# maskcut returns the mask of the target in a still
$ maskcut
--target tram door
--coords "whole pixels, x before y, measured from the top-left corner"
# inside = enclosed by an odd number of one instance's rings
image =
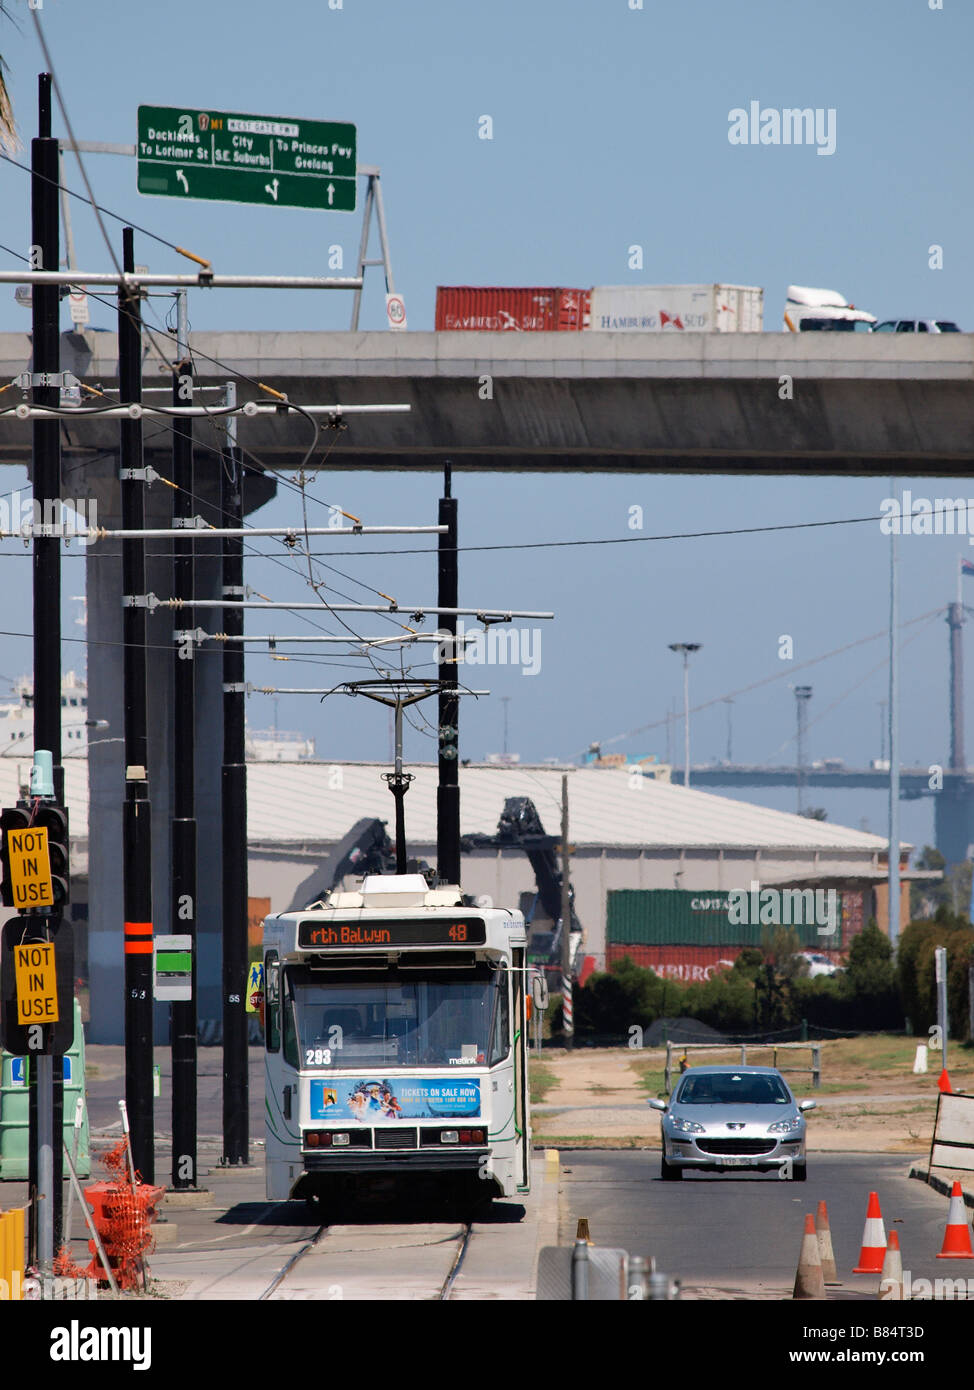
[[[528,1045],[526,991],[526,949],[516,948],[512,951],[514,1007],[515,1129],[517,1140],[516,1165],[515,1171],[518,1190],[528,1191],[530,1187],[531,1142],[528,1097]]]

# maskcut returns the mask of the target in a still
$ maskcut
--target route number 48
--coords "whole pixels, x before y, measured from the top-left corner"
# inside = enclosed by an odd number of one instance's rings
[[[465,942],[467,939],[467,924],[460,923],[450,927],[448,934],[450,939],[455,942]]]

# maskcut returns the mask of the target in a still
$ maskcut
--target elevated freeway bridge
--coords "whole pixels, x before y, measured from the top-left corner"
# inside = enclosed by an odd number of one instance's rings
[[[964,475],[974,460],[974,334],[717,334],[393,332],[198,332],[191,336],[199,378],[210,383],[236,378],[241,399],[260,394],[246,381],[266,381],[298,403],[409,403],[411,414],[354,420],[316,465],[341,470],[358,467],[439,469],[447,458],[455,467],[482,470],[613,471]],[[240,421],[240,442],[276,467],[297,466],[307,446],[307,422],[294,417]],[[62,368],[109,391],[117,385],[117,344],[110,332],[62,334]],[[81,421],[65,428],[65,457],[75,460],[115,447],[118,423]],[[0,333],[0,383],[27,369],[31,352],[28,334]],[[0,415],[0,461],[24,462],[30,441],[27,425]],[[155,337],[146,341],[145,384],[159,386],[170,378]],[[165,432],[147,440],[147,450],[165,446]]]

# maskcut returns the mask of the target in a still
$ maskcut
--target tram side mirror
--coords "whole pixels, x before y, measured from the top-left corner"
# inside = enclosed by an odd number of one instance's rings
[[[543,974],[537,973],[532,976],[531,985],[531,996],[534,1007],[540,1012],[544,1012],[548,1008],[549,1000],[549,995],[547,981]]]

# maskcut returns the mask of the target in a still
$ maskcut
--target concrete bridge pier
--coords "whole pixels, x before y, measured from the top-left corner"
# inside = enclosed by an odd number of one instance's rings
[[[90,1042],[119,1044],[124,1038],[123,900],[121,866],[124,783],[124,711],[120,542],[105,541],[89,546],[86,559],[89,656],[89,718],[108,720],[108,728],[89,731],[89,971],[91,986]],[[196,813],[198,824],[198,1016],[201,1022],[222,1019],[220,974],[222,910],[221,856],[222,649],[211,644],[196,650]],[[173,657],[171,609],[149,615],[147,656],[149,781],[152,815],[152,893],[154,930],[166,934],[170,929],[170,823],[172,787]],[[117,527],[121,525],[117,454],[85,464],[80,482],[66,470],[65,493],[96,501],[98,525]],[[197,512],[218,526],[219,460],[210,450],[199,450],[196,461]],[[155,541],[146,543],[147,590],[165,598],[172,593],[171,541]],[[220,598],[222,594],[219,542],[197,544],[197,597]],[[173,492],[164,483],[155,483],[146,493],[146,527],[170,527]],[[273,497],[277,485],[263,473],[247,472],[244,489],[244,509],[251,512]],[[168,1004],[158,1004],[154,1013],[155,1042],[168,1043]],[[185,627],[208,626],[188,612],[179,622]]]
[[[944,779],[943,788],[934,795],[935,845],[950,866],[962,863],[969,858],[974,841],[974,778],[967,776],[952,776],[948,774]]]

